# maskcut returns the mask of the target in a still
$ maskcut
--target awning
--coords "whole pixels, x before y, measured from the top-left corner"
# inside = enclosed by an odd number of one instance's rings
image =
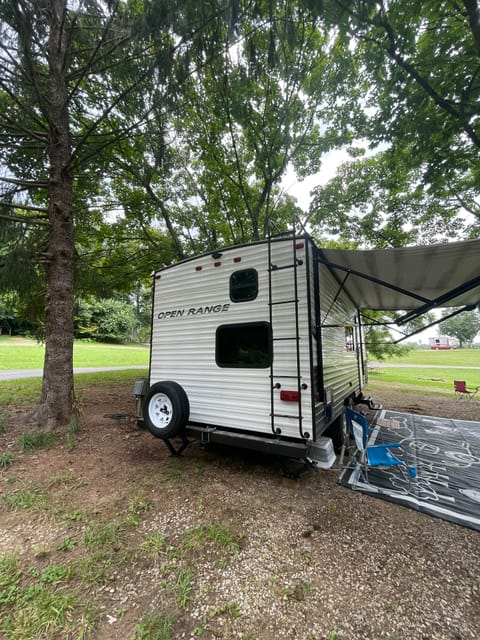
[[[480,304],[480,239],[444,244],[375,250],[319,249],[320,261],[327,265],[343,288],[359,308],[377,310],[415,310],[425,312],[436,307],[474,307]]]

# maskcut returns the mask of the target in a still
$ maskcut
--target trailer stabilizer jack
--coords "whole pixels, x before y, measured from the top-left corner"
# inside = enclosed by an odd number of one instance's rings
[[[170,452],[171,457],[181,457],[182,453],[186,449],[190,442],[186,437],[182,437],[180,446],[176,448],[172,443],[171,439],[164,438],[163,440]]]

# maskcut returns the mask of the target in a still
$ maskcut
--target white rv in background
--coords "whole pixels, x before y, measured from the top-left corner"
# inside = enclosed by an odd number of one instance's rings
[[[363,399],[361,392],[365,382],[366,366],[358,309],[343,288],[338,278],[319,258],[319,251],[309,236],[286,235],[259,242],[229,248],[183,261],[155,272],[154,281],[149,385],[137,383],[138,417],[154,435],[165,440],[172,452],[181,452],[191,438],[257,450],[328,468],[335,460],[334,448],[340,447],[343,436],[344,406]],[[174,449],[172,439],[182,438],[181,450]]]
[[[429,340],[430,348],[434,350],[446,350],[455,349],[459,348],[460,343],[458,339],[453,337],[441,335],[436,337],[430,337]]]

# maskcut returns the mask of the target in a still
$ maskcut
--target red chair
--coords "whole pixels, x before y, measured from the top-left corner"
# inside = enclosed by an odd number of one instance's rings
[[[455,394],[457,398],[464,397],[471,399],[476,395],[479,389],[478,385],[475,389],[467,389],[465,381],[459,381],[455,380],[454,382]]]

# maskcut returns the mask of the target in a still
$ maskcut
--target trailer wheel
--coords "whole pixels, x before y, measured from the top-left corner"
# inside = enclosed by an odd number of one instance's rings
[[[154,436],[165,439],[174,437],[180,433],[184,428],[189,418],[189,404],[187,396],[183,388],[175,382],[171,381],[153,383],[145,397],[143,407],[143,415],[145,423],[148,429]]]

